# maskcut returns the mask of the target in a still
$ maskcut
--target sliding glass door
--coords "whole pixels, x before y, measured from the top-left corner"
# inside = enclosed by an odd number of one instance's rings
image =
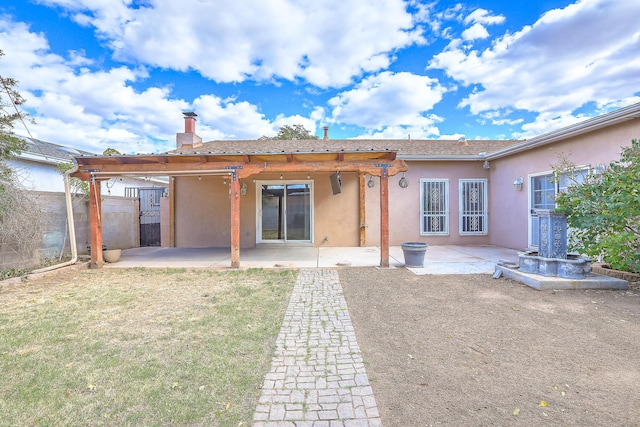
[[[312,187],[311,182],[288,182],[277,181],[273,182],[258,182],[258,190],[259,205],[257,223],[257,242],[287,242],[292,241],[311,242],[312,230]]]

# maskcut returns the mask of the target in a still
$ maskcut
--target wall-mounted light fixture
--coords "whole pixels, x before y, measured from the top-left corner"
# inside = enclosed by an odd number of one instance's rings
[[[399,181],[399,183],[398,183],[401,188],[407,188],[409,184],[408,180],[406,178],[404,172],[403,175]]]
[[[308,180],[310,180],[310,174],[308,174],[307,177]]]
[[[283,176],[281,173],[280,175],[280,180],[284,179],[283,178]]]
[[[485,160],[483,164],[483,168],[485,169],[489,169],[490,167],[490,162],[487,160]]]
[[[240,193],[242,196],[246,196],[247,192],[247,186],[246,182],[243,181],[241,187]]]
[[[517,177],[513,182],[513,189],[517,191],[523,190],[522,189],[522,187],[524,182],[523,177]]]
[[[369,188],[373,188],[375,185],[375,183],[372,176],[370,174],[370,177],[367,183],[367,185]]]

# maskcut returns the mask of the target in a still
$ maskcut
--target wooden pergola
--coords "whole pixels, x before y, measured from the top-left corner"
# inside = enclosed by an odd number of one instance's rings
[[[103,266],[102,245],[102,221],[100,181],[123,176],[164,176],[175,177],[179,176],[224,175],[229,176],[231,185],[231,268],[240,268],[240,180],[264,173],[358,172],[360,179],[360,224],[364,223],[365,202],[364,198],[365,174],[380,177],[380,227],[381,267],[389,267],[389,211],[388,178],[408,170],[406,163],[396,158],[397,150],[342,150],[336,151],[241,153],[217,153],[213,152],[195,153],[103,156],[76,156],[77,170],[70,175],[88,182],[90,190],[90,224],[91,268],[99,268]],[[169,179],[170,245],[174,247],[175,180]],[[364,245],[364,228],[360,227],[360,243]]]

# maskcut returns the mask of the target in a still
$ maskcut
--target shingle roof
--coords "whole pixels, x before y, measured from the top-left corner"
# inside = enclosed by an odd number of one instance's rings
[[[183,148],[171,151],[168,153],[177,154],[212,153],[221,154],[234,154],[238,153],[249,154],[308,153],[370,151],[397,151],[399,156],[431,157],[464,156],[477,156],[482,153],[491,153],[517,144],[522,141],[512,140],[468,140],[462,144],[455,140],[367,140],[363,139],[343,140],[227,140],[209,141],[193,148]]]
[[[69,147],[63,146],[32,138],[22,137],[18,137],[26,142],[26,147],[22,153],[40,158],[46,161],[48,159],[53,160],[54,162],[62,160],[72,162],[75,156],[82,155],[93,155],[93,153]]]

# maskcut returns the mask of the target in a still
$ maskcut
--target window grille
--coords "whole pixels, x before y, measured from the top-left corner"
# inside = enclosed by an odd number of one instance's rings
[[[449,235],[449,181],[446,179],[421,179],[421,234],[426,235]]]
[[[138,188],[136,187],[125,187],[125,197],[136,198],[138,198]]]
[[[487,186],[487,180],[483,179],[465,179],[459,181],[460,187],[460,235],[486,235],[488,232],[488,225]]]

